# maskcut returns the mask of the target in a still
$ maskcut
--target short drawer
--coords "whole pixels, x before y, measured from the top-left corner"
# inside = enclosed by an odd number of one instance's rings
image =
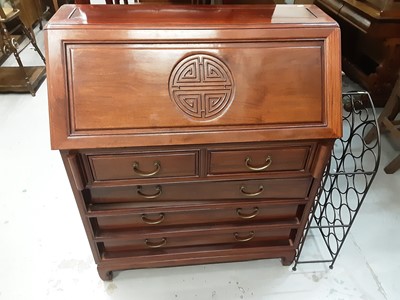
[[[307,198],[312,180],[311,176],[302,178],[276,179],[236,181],[206,182],[194,182],[188,183],[166,184],[138,185],[115,187],[98,187],[90,189],[90,203],[112,203],[136,201],[173,201],[206,200],[241,199],[260,199],[264,198],[281,199],[302,199]]]
[[[213,206],[205,202],[204,207],[182,208],[172,211],[168,209],[176,203],[164,203],[165,207],[160,207],[157,212],[153,207],[149,213],[144,207],[143,212],[139,213],[114,212],[113,215],[102,216],[100,215],[108,212],[104,211],[97,212],[98,217],[91,218],[92,225],[95,231],[100,230],[113,230],[143,228],[159,228],[164,226],[168,226],[196,224],[215,224],[228,223],[247,224],[250,222],[262,222],[273,223],[286,222],[297,223],[301,216],[304,209],[304,204],[300,205],[294,201],[280,204],[271,204],[260,201],[260,203],[250,203],[246,202],[234,203],[223,203]]]
[[[244,173],[258,173],[278,171],[303,171],[306,169],[308,158],[311,152],[311,146],[303,145],[305,146],[264,147],[266,148],[230,150],[210,150],[208,156],[209,158],[208,173],[210,175]]]
[[[198,175],[198,151],[185,152],[173,152],[151,153],[114,154],[106,155],[88,155],[89,162],[91,167],[94,180],[101,181],[111,180],[134,179],[169,177],[185,177]]]
[[[96,236],[95,240],[102,243],[103,250],[107,252],[121,252],[147,250],[151,250],[155,251],[163,249],[195,246],[214,245],[231,245],[233,248],[235,245],[246,246],[252,246],[270,242],[287,241],[295,237],[297,230],[289,225],[281,227],[255,226],[236,227],[230,226],[212,228],[183,228],[179,232],[177,228],[163,230],[159,230],[152,232],[122,232],[115,234],[110,234],[107,232],[101,232],[100,235]]]

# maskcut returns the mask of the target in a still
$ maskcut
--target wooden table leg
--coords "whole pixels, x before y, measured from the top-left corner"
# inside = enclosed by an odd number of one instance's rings
[[[400,167],[400,155],[399,155],[389,163],[384,169],[385,173],[390,174],[392,174],[396,172]]]
[[[57,11],[59,8],[58,1],[57,0],[53,0],[53,3],[55,11]]]

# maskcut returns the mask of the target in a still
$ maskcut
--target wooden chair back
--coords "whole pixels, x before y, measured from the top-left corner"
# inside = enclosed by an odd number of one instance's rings
[[[12,5],[11,7],[7,6],[0,5],[0,21],[5,23],[17,16],[19,14],[19,10]]]
[[[128,4],[128,0],[105,0],[105,4]],[[78,4],[90,4],[90,0],[75,0],[75,3]]]
[[[134,3],[149,4],[153,4],[157,3],[162,4],[160,3],[169,4],[206,4],[208,0],[132,0],[128,2],[128,0],[102,0],[107,4],[130,4]],[[91,0],[75,0],[75,4],[91,4]]]

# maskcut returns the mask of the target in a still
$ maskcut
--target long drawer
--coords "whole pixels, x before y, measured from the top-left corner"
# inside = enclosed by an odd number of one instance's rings
[[[165,203],[165,207],[159,207],[158,211],[153,208],[149,213],[145,206],[141,212],[130,213],[126,211],[109,212],[105,211],[93,212],[91,219],[92,226],[95,231],[129,229],[146,228],[159,228],[164,226],[198,224],[222,224],[220,223],[240,224],[244,225],[253,222],[275,223],[282,222],[298,222],[302,215],[304,208],[304,204],[299,204],[299,201],[280,201],[283,203],[268,203],[268,201],[258,201],[261,203],[234,203],[236,202],[222,204],[221,206],[217,207],[205,204],[201,207],[195,207],[189,206],[170,211],[168,208],[173,207],[174,203]]]
[[[109,252],[136,251],[152,249],[156,250],[158,249],[175,248],[192,246],[217,245],[231,244],[233,246],[236,244],[242,244],[248,246],[265,242],[278,242],[287,241],[294,238],[297,231],[297,224],[287,224],[278,226],[255,225],[243,226],[228,226],[214,227],[210,226],[205,228],[199,227],[179,228],[169,228],[152,231],[122,231],[119,233],[105,231],[98,234],[94,239],[100,244],[104,251]]]
[[[272,198],[283,198],[288,199],[292,198],[302,199],[307,198],[312,181],[312,177],[303,177],[299,178],[254,180],[238,181],[204,182],[178,183],[174,184],[137,185],[116,187],[98,187],[90,189],[90,197],[89,202],[94,203],[108,203],[138,201],[157,201],[164,200],[168,201],[191,200],[229,199]]]

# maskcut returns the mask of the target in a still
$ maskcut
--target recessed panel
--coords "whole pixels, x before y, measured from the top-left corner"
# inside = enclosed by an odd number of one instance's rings
[[[211,129],[217,126],[249,126],[253,125],[276,126],[284,126],[292,124],[320,124],[324,123],[322,55],[321,43],[292,42],[278,43],[254,43],[201,44],[183,48],[179,45],[133,45],[129,44],[101,45],[68,45],[68,61],[70,124],[71,133],[98,131],[122,130],[131,131],[167,129],[204,128]],[[225,78],[226,84],[212,80],[199,82],[195,87],[189,88],[183,84],[169,84],[175,75],[177,66],[189,57],[202,57],[201,62],[209,66],[198,66],[209,73],[207,79],[218,79]],[[190,79],[192,69],[187,65],[183,75]]]

